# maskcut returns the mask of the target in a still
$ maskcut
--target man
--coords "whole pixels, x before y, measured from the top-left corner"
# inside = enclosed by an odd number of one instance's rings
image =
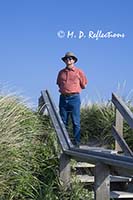
[[[80,142],[80,103],[81,105],[80,97],[80,93],[82,89],[84,89],[87,83],[87,79],[85,75],[82,70],[76,67],[75,64],[78,60],[76,56],[72,53],[71,52],[67,52],[63,58],[62,56],[62,59],[65,63],[66,64],[65,68],[60,71],[57,78],[57,83],[59,87],[59,92],[61,93],[59,103],[59,109],[61,117],[67,129],[68,125],[69,114],[71,116],[72,124],[73,124],[74,144],[77,146],[79,146]]]

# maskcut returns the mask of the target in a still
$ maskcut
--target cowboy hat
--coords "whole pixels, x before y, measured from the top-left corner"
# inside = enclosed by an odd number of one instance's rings
[[[75,60],[75,64],[76,63],[78,59],[77,58],[72,52],[67,52],[64,57],[60,58],[65,62],[65,60],[67,57],[71,57]]]

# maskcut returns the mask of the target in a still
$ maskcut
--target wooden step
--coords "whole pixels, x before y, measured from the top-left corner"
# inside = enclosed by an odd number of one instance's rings
[[[129,192],[115,191],[111,191],[110,194],[110,198],[113,199],[132,199],[133,200],[133,193]],[[92,197],[93,199],[94,197],[94,192],[90,192],[90,193]]]
[[[125,199],[130,198],[128,199],[133,199],[133,193],[129,192],[117,191],[111,191],[110,194],[111,199],[112,198],[116,198],[121,199],[119,198]]]
[[[119,176],[110,176],[111,182],[131,182],[132,180],[132,178],[131,177]]]
[[[76,176],[79,181],[83,183],[94,183],[94,176],[84,175],[78,175]]]
[[[133,179],[133,177],[124,176],[120,176],[110,175],[111,182],[131,182]],[[94,168],[95,166],[96,165],[84,162],[78,162],[73,166],[76,168]],[[87,180],[87,174],[83,176],[86,178],[81,178],[82,175],[78,176],[81,177],[78,179],[82,179],[81,182],[86,182],[82,180],[85,180],[83,179]],[[91,176],[88,176],[88,180],[91,179],[92,181],[92,178],[89,177]],[[93,179],[94,180],[94,177]]]
[[[101,152],[113,154],[117,154],[118,152],[116,150],[106,149],[102,147],[92,147],[85,145],[80,145],[80,148],[83,149],[90,150],[98,152]]]
[[[130,177],[116,176],[110,176],[110,181],[113,182],[131,182],[132,180],[132,178]],[[76,175],[76,176],[78,179],[79,180],[83,183],[94,183],[94,176],[84,175]]]
[[[84,162],[77,162],[74,166],[74,167],[79,168],[94,168],[95,166],[96,165]]]

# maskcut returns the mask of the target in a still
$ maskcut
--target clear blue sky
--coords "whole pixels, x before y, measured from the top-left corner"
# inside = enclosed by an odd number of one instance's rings
[[[98,1],[86,0],[79,1],[75,0],[71,1],[56,0],[0,0],[0,84],[8,83],[9,87],[21,91],[24,96],[29,97],[34,104],[37,105],[39,95],[41,90],[48,89],[57,104],[59,95],[56,83],[56,78],[59,70],[64,67],[64,63],[61,61],[61,57],[68,51],[74,52],[77,56],[79,60],[76,66],[83,69],[89,81],[87,88],[82,93],[81,98],[93,99],[97,96],[97,92],[100,94],[101,98],[111,98],[111,91],[116,91],[119,82],[121,86],[126,79],[125,93],[127,93],[133,89],[133,26],[132,22],[133,16],[133,0],[102,0]],[[110,31],[113,33],[125,34],[125,38],[99,38],[99,39],[87,37],[92,30],[95,33],[101,30],[104,34]],[[79,39],[79,33],[85,33],[86,38]],[[75,37],[68,37],[68,33],[74,33]],[[63,31],[61,36],[62,38],[59,37],[60,30]]]

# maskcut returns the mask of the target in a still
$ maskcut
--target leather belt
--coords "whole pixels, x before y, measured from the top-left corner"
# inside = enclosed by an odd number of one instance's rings
[[[80,93],[68,93],[66,94],[61,94],[62,96],[67,97],[72,96]]]

